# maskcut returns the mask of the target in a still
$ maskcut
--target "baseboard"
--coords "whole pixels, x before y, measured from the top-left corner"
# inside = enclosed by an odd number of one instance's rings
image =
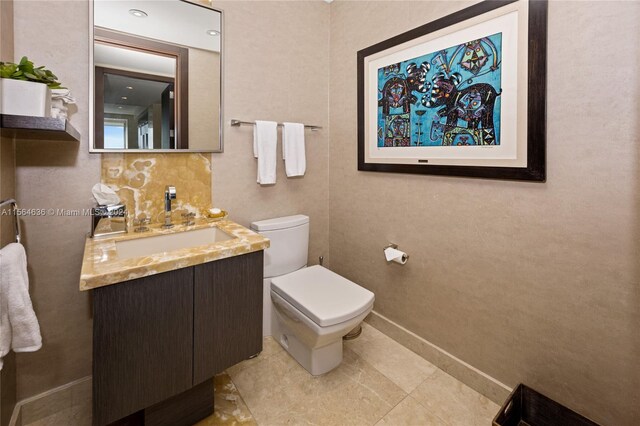
[[[51,389],[42,393],[26,399],[17,402],[8,426],[22,426],[42,419],[64,410],[67,407],[83,404],[91,404],[92,386],[92,380],[91,376],[87,376],[56,388]]]
[[[396,341],[419,355],[436,366],[499,405],[503,404],[512,391],[509,387],[449,353],[375,311],[374,311],[364,320],[369,324]]]
[[[8,426],[22,426],[23,423],[22,423],[20,406],[16,404],[12,413],[12,415],[9,421]]]

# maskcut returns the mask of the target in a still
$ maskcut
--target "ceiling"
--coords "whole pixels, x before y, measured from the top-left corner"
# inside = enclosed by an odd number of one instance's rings
[[[184,46],[197,48],[210,51],[220,52],[220,36],[212,36],[207,33],[208,30],[221,31],[221,13],[203,6],[196,5],[192,3],[178,0],[94,0],[94,26],[105,28]],[[132,8],[146,12],[147,16],[142,18],[136,17],[129,12]]]
[[[148,53],[137,50],[133,50],[111,45],[96,42],[94,45],[94,60],[95,66],[125,70],[168,77],[175,77],[176,63],[175,58]]]
[[[161,97],[162,93],[167,87],[169,83],[134,78],[120,75],[106,74],[104,80],[104,96],[105,112],[111,112],[125,114],[146,109],[150,104],[161,103]]]

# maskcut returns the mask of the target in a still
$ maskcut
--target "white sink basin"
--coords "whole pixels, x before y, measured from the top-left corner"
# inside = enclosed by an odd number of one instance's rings
[[[116,250],[120,259],[127,259],[157,254],[187,248],[212,244],[236,238],[224,232],[217,228],[213,227],[187,231],[179,232],[168,234],[116,242]]]

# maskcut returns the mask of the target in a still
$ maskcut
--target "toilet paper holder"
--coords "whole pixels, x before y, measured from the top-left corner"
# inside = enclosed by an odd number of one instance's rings
[[[389,263],[396,260],[387,260],[386,257],[386,250],[390,248],[393,249],[398,250],[398,245],[394,243],[390,243],[383,247],[383,255],[385,255],[385,261],[386,259],[388,264]],[[396,263],[400,263],[404,265],[408,260],[409,259],[409,255],[405,253],[404,252],[401,261]]]

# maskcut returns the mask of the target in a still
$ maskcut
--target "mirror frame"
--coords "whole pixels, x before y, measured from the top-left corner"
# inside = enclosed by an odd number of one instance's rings
[[[220,101],[218,118],[219,120],[219,140],[217,146],[211,149],[107,149],[94,147],[96,126],[95,119],[95,78],[94,45],[96,38],[94,23],[94,1],[90,0],[89,5],[89,107],[89,136],[88,140],[89,148],[89,153],[117,153],[123,154],[134,153],[145,153],[149,154],[162,153],[220,153],[224,152],[224,87],[225,63],[224,58],[225,52],[225,22],[223,10],[202,4],[196,0],[176,0],[198,7],[214,11],[220,13],[220,74],[219,78],[220,90]],[[182,117],[181,112],[176,107],[175,117]],[[185,131],[189,131],[188,122]],[[180,66],[177,62],[177,67],[179,72]],[[148,40],[152,43],[155,40]],[[179,126],[184,126],[181,122]],[[103,40],[99,36],[98,39]]]

